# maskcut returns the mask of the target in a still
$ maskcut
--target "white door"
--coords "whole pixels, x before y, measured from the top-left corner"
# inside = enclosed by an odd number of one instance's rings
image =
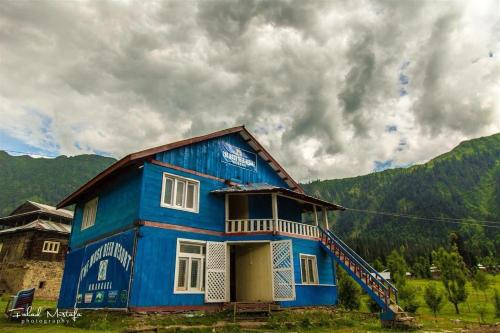
[[[223,242],[207,242],[206,247],[206,279],[205,302],[209,303],[222,302],[226,302],[228,298],[227,296],[228,292],[229,278],[227,272],[227,267],[229,263],[227,251],[227,244]]]
[[[295,294],[294,271],[293,263],[292,244],[292,240],[284,240],[280,241],[275,241],[271,242],[272,285],[273,287],[273,300],[278,301],[282,301],[295,300]]]

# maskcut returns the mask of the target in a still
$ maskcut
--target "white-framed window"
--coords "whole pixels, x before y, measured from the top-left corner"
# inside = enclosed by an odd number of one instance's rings
[[[317,261],[315,255],[300,254],[301,275],[302,283],[305,284],[319,284],[318,278]]]
[[[48,241],[44,241],[43,245],[42,252],[51,253],[58,253],[59,251],[60,246],[60,242]]]
[[[176,265],[175,272],[175,280],[174,293],[203,293],[205,284],[205,267],[206,243],[194,240],[181,240],[179,239],[177,243]]]
[[[160,205],[167,208],[171,208],[189,211],[198,213],[199,208],[199,189],[200,185],[199,181],[174,175],[167,173],[163,173],[163,179],[161,201]]]
[[[81,230],[87,229],[95,224],[96,214],[98,202],[98,198],[96,196],[95,198],[85,203],[83,210],[83,215],[81,227]]]

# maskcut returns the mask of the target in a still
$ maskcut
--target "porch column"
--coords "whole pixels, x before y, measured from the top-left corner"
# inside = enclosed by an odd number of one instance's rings
[[[315,226],[318,226],[318,218],[316,205],[313,205],[314,218]]]
[[[329,226],[327,213],[327,209],[324,207],[322,207],[323,217],[323,221],[327,231],[328,229],[329,231]]]
[[[278,210],[277,199],[277,195],[276,193],[272,193],[272,210],[273,228],[273,233],[276,233],[278,228]]]
[[[229,223],[227,222],[229,219],[229,196],[227,193],[225,196],[225,221],[224,219],[226,233],[230,232],[229,231]]]

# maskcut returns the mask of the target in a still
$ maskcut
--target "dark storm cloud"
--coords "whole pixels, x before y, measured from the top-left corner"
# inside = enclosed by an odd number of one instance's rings
[[[498,103],[500,70],[498,54],[498,2],[470,3],[399,1],[332,2],[328,1],[242,1],[194,1],[128,2],[100,1],[73,3],[50,1],[0,3],[0,130],[40,148],[60,147],[59,153],[73,154],[89,151],[105,151],[118,157],[131,151],[244,123],[299,180],[321,177],[337,177],[369,172],[376,161],[392,161],[397,165],[424,160],[464,138],[499,131],[500,113]],[[24,122],[33,108],[40,114],[40,121]]]

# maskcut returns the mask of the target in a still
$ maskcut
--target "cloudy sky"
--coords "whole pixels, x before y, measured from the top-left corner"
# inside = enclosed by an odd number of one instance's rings
[[[0,148],[43,155],[95,153],[119,158],[134,151],[244,123],[297,180],[354,176],[386,168],[420,163],[448,150],[463,140],[500,132],[500,1],[201,1],[103,1],[0,1]]]

